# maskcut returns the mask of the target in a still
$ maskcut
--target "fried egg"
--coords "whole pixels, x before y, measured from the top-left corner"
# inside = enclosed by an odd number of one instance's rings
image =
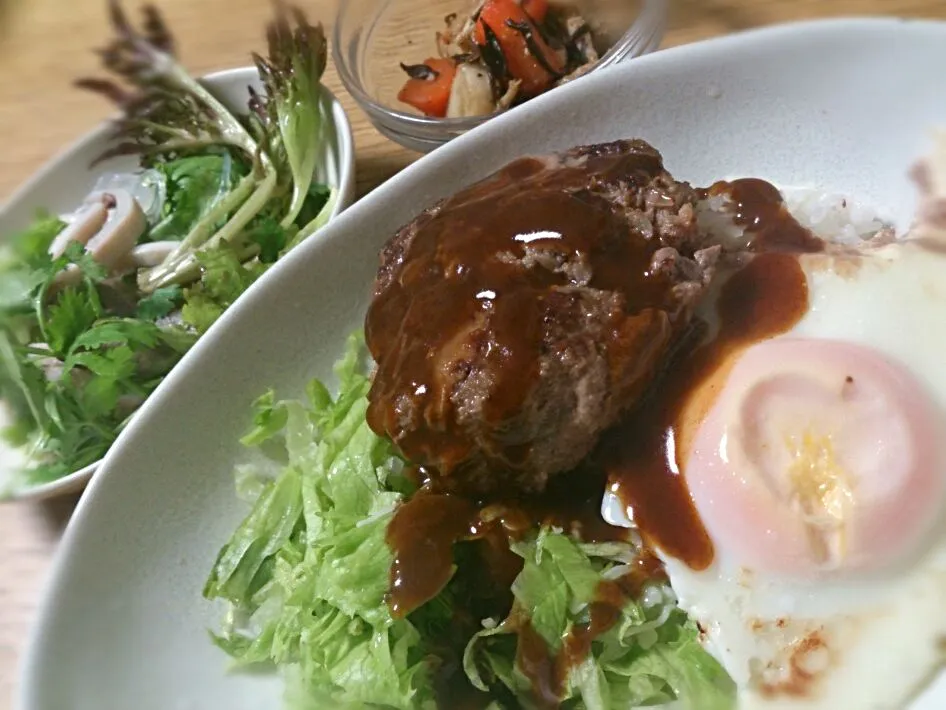
[[[699,572],[658,550],[682,608],[699,624],[704,645],[722,664],[739,687],[739,710],[890,710],[903,708],[939,673],[946,658],[946,242],[946,236],[925,229],[893,243],[799,257],[809,289],[809,310],[790,332],[738,351],[701,385],[683,416],[677,454],[687,487],[716,553],[711,567]],[[610,523],[629,525],[633,516],[609,493],[602,509]]]

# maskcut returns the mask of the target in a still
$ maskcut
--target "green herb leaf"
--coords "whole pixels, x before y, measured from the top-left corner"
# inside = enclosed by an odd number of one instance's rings
[[[265,265],[257,263],[243,264],[232,249],[224,245],[219,248],[198,253],[198,258],[203,270],[200,282],[192,288],[185,290],[182,316],[185,323],[193,327],[201,334],[207,331],[229,306],[233,304],[242,293],[259,278],[266,269]]]
[[[0,328],[0,396],[12,409],[18,425],[13,427],[8,433],[22,443],[33,432],[40,430],[45,426],[47,419],[43,402],[45,395],[45,380],[41,371],[33,359],[28,358],[11,334]]]
[[[317,219],[330,199],[332,194],[332,188],[326,184],[318,183],[314,183],[310,186],[308,194],[295,223],[301,228]]]
[[[68,287],[60,292],[55,303],[49,307],[47,317],[42,325],[46,341],[53,353],[63,355],[71,349],[75,340],[92,326],[101,315],[101,305],[95,295],[86,288]]]
[[[76,393],[84,411],[92,418],[102,417],[114,412],[125,389],[123,383],[133,377],[135,370],[134,352],[127,346],[120,346],[99,353],[85,352],[74,355],[69,359],[72,368],[83,367],[95,376],[75,387]],[[73,376],[74,368],[65,377]]]
[[[177,309],[183,297],[183,290],[178,284],[166,287],[159,288],[139,301],[137,309],[137,318],[148,321],[156,321],[167,316]]]
[[[103,265],[96,261],[83,245],[78,242],[73,241],[66,246],[63,256],[53,262],[52,271],[53,275],[70,265],[78,267],[88,281],[95,283],[99,283],[108,277],[108,271]]]
[[[133,359],[134,352],[127,346],[121,346],[112,348],[101,353],[87,351],[74,354],[68,359],[68,368],[82,367],[101,378],[117,380],[128,378],[134,374],[135,366]]]
[[[154,167],[164,178],[165,198],[161,219],[149,232],[148,239],[152,241],[171,240],[180,242],[203,219],[214,212],[217,206],[248,172],[227,152],[188,156],[165,162],[158,162]],[[214,227],[218,227],[225,223],[228,214],[220,214]]]
[[[44,211],[40,211],[28,229],[9,237],[7,253],[6,258],[0,258],[0,262],[16,269],[24,267],[31,270],[43,269],[51,260],[48,253],[49,248],[56,237],[67,225],[63,220]]]
[[[275,218],[267,216],[259,216],[246,230],[245,239],[250,243],[259,246],[259,260],[265,264],[271,264],[278,260],[293,234],[298,230],[294,228],[283,228]]]
[[[160,329],[150,323],[132,319],[108,319],[97,323],[74,341],[73,350],[81,348],[92,349],[110,345],[132,344],[149,348],[154,347],[160,338]]]

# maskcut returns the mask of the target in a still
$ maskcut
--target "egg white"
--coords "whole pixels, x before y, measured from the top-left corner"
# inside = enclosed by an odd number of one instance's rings
[[[704,645],[723,665],[740,688],[739,710],[896,710],[907,707],[911,698],[941,670],[946,656],[946,532],[940,525],[924,554],[877,578],[788,582],[742,566],[717,541],[715,560],[709,569],[697,573],[680,561],[661,555],[681,607],[701,626]],[[786,336],[840,340],[873,348],[905,366],[915,376],[944,415],[943,439],[946,443],[946,254],[907,240],[855,254],[820,254],[800,257],[809,287],[810,310]],[[627,513],[613,497],[605,497],[604,516],[616,524],[630,525]]]

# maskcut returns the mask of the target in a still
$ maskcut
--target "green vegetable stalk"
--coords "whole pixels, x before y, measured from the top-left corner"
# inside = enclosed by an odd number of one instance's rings
[[[278,133],[292,177],[292,199],[281,223],[286,229],[294,223],[302,210],[318,163],[319,154],[325,139],[325,110],[320,81],[326,67],[327,57],[327,43],[323,28],[310,26],[298,9],[289,10],[277,4],[277,17],[268,30],[269,59],[254,53],[254,60],[266,90],[266,99],[260,105],[260,112],[271,131]],[[293,30],[288,17],[290,12],[298,26]]]
[[[156,228],[150,239],[171,238],[180,242],[162,263],[139,274],[138,285],[145,293],[173,284],[187,284],[199,276],[198,252],[230,247],[252,259],[249,237],[258,219],[275,219],[284,230],[281,254],[316,230],[328,217],[322,214],[310,223],[297,226],[296,221],[312,198],[311,188],[327,132],[320,81],[326,67],[327,45],[322,27],[310,25],[301,11],[278,4],[275,18],[268,28],[269,57],[253,55],[267,92],[261,96],[252,91],[250,104],[256,116],[255,122],[238,118],[179,64],[174,55],[172,39],[158,12],[148,6],[143,31],[133,28],[117,0],[110,0],[110,16],[116,37],[102,54],[105,68],[131,88],[110,79],[82,79],[77,85],[101,94],[119,104],[125,114],[116,126],[115,145],[100,158],[134,153],[159,166],[173,160],[163,169],[166,179],[191,183],[183,197],[169,206],[172,211]],[[215,156],[229,156],[251,168],[237,179],[208,177],[208,162]],[[225,191],[213,189],[223,182]]]

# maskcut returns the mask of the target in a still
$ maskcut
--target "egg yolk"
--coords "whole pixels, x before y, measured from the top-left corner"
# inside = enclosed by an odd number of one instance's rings
[[[916,553],[940,513],[944,492],[941,447],[941,416],[911,373],[875,350],[854,344],[816,339],[779,338],[748,348],[731,368],[724,385],[694,434],[684,459],[686,482],[698,510],[718,549],[732,556],[741,566],[795,578],[886,568]]]

